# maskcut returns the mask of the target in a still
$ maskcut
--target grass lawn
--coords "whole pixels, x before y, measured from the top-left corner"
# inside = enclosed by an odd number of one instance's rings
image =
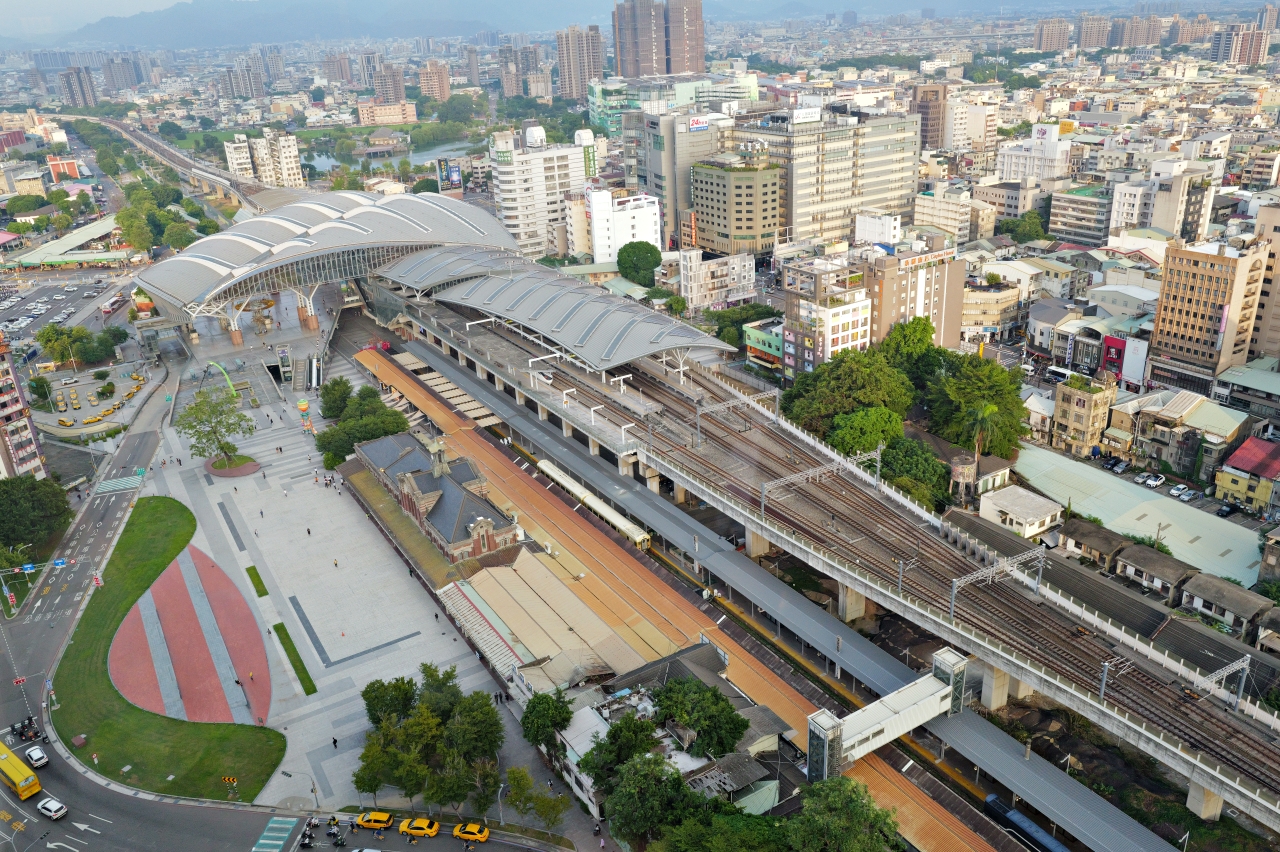
[[[315,693],[317,689],[291,637],[283,623],[278,623],[271,628],[278,638],[303,688],[305,694],[310,695]]]
[[[254,588],[255,592],[258,597],[266,597],[269,593],[258,571],[255,566],[251,565],[246,568],[246,572],[248,575]]]
[[[135,787],[171,795],[217,799],[228,798],[222,776],[238,776],[241,799],[249,801],[258,794],[285,754],[285,737],[280,733],[265,727],[187,722],[156,715],[128,703],[112,686],[107,667],[108,651],[117,629],[132,606],[191,539],[197,524],[191,512],[178,501],[165,497],[146,497],[139,499],[104,572],[104,585],[96,590],[53,676],[61,706],[52,713],[53,724],[65,744],[78,734],[87,737],[87,744],[77,752],[86,763],[91,753],[99,754],[99,772]]]
[[[211,464],[213,468],[219,470],[236,468],[254,461],[254,459],[245,455],[236,454],[233,457],[230,464],[227,464],[226,460],[221,458],[216,460]]]

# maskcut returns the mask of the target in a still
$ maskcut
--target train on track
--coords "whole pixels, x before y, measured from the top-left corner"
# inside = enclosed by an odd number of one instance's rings
[[[984,805],[984,812],[1003,828],[1012,834],[1025,845],[1041,852],[1069,852],[1068,848],[1025,815],[1001,801],[995,793],[986,798]]]
[[[566,473],[547,460],[538,461],[537,467],[540,472],[578,500],[603,520],[628,539],[641,551],[646,551],[650,547],[651,539],[649,532],[609,506]]]

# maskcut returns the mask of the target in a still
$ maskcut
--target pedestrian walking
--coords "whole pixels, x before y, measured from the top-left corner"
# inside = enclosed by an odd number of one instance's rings
[[[238,493],[238,487],[234,487],[233,485],[233,491],[236,493]]]
[[[255,529],[254,532],[255,537],[259,537],[259,534],[257,529]]]
[[[254,677],[253,672],[249,672],[249,677],[252,682],[254,679]]]
[[[336,737],[335,736],[332,740],[334,748],[337,749],[338,745],[338,741]]]
[[[311,532],[309,528],[307,528],[307,535],[310,536],[311,534]]]
[[[264,518],[264,512],[261,508],[260,511],[260,518]]]
[[[434,614],[435,620],[438,624],[439,620],[439,614],[438,612]]]
[[[177,461],[178,465],[181,466],[182,466],[182,462],[181,458],[178,458]]]
[[[334,567],[338,567],[338,560],[336,559],[333,560],[334,564]]]
[[[600,842],[600,848],[603,849],[605,848],[605,841],[603,837],[601,837]]]

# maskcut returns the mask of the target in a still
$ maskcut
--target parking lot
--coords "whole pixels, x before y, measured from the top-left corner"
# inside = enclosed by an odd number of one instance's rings
[[[99,308],[128,280],[104,273],[99,275],[87,274],[24,282],[25,286],[14,283],[13,279],[0,279],[0,329],[11,342],[21,344],[32,340],[37,330],[47,324],[64,325],[83,325],[95,333],[102,329],[104,317]]]
[[[1229,515],[1218,514],[1224,504],[1215,498],[1205,496],[1203,492],[1191,487],[1177,483],[1158,474],[1137,473],[1127,464],[1122,472],[1117,473],[1118,465],[1108,471],[1121,479],[1126,479],[1150,489],[1153,493],[1160,494],[1190,506],[1215,515],[1250,530],[1256,531],[1267,523],[1260,517],[1251,516],[1233,506]],[[1159,479],[1159,484],[1154,487],[1148,483],[1153,476]],[[1102,459],[1096,463],[1102,470],[1108,470]]]

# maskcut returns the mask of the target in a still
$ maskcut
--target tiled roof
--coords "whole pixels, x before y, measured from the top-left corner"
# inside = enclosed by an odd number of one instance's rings
[[[1269,442],[1256,437],[1249,437],[1227,460],[1226,465],[1267,480],[1273,480],[1280,476],[1280,443]]]

